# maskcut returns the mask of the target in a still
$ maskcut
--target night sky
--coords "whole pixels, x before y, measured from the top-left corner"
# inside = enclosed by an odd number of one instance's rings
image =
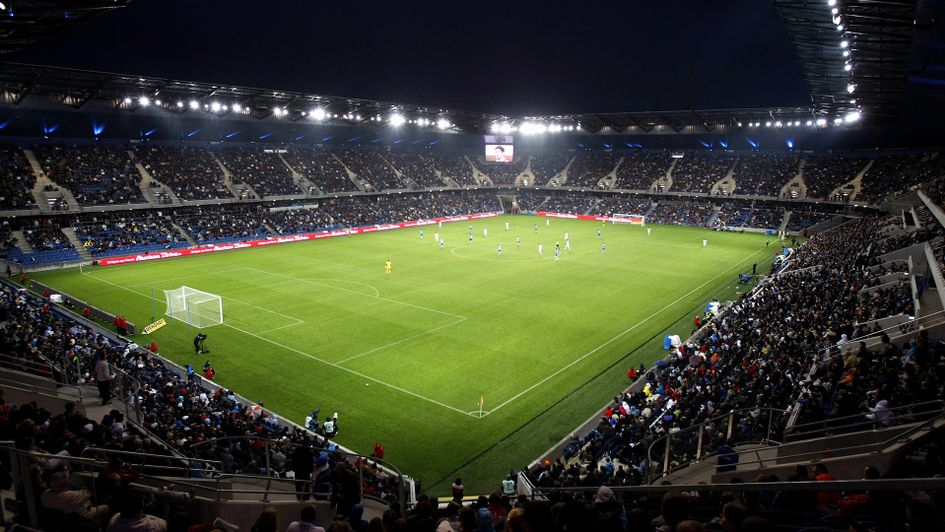
[[[584,2],[568,9],[539,2],[355,2],[303,0],[135,0],[131,5],[59,34],[7,57],[14,61],[383,100],[510,115],[747,107],[810,104],[789,37],[770,2],[759,0],[689,0]]]

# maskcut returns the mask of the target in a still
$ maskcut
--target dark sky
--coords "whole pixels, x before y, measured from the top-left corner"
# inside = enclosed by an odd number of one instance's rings
[[[568,8],[537,2],[356,2],[308,0],[135,0],[130,6],[69,30],[9,56],[10,60],[99,70],[394,101],[510,115],[792,105],[810,104],[788,35],[770,3],[763,0],[679,0],[567,2]]]

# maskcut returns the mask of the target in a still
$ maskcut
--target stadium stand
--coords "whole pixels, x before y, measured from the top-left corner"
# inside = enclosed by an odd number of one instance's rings
[[[599,188],[598,181],[613,171],[619,159],[618,155],[611,152],[578,152],[568,170],[568,175],[566,186],[571,187]]]
[[[42,144],[33,145],[33,150],[49,179],[71,191],[79,203],[94,205],[144,203],[145,199],[138,185],[142,177],[129,158],[127,152],[123,147],[103,144],[85,145]]]
[[[862,187],[855,200],[873,203],[880,203],[885,199],[904,192],[910,188],[923,182],[931,181],[944,175],[941,153],[929,153],[885,155],[876,157],[872,166],[863,177]]]
[[[174,219],[197,244],[217,244],[245,240],[257,239],[271,236],[264,225],[263,214],[259,205],[233,206],[224,205],[217,207],[202,207],[190,208],[176,212]]]
[[[177,197],[183,200],[201,200],[233,197],[224,182],[224,173],[216,162],[208,149],[186,145],[139,145],[134,147],[134,153],[154,179],[171,188]]]
[[[342,164],[335,157],[332,152],[322,148],[293,148],[288,150],[284,156],[286,160],[294,170],[302,175],[325,193],[356,191],[357,187],[350,179]]]
[[[583,195],[579,193],[569,192],[570,193],[552,195],[545,203],[541,205],[541,210],[549,212],[567,213],[574,214],[586,214],[595,206],[598,201],[597,197]]]
[[[477,184],[473,178],[472,167],[464,156],[456,154],[431,153],[423,156],[431,161],[434,167],[439,170],[444,179],[450,180],[455,182],[460,186],[474,186]]]
[[[265,150],[261,148],[248,148],[239,147],[222,149],[214,152],[228,170],[232,173],[234,181],[246,183],[258,194],[262,196],[301,194],[301,192],[294,182],[290,170],[274,150]]]
[[[620,214],[634,214],[643,215],[647,213],[652,205],[650,201],[619,197],[607,197],[602,199],[590,210],[589,214],[605,215]]]
[[[673,183],[672,192],[688,192],[709,193],[713,185],[726,176],[736,162],[732,154],[722,153],[709,154],[701,153],[688,153],[678,161],[672,172]]]
[[[361,178],[369,182],[373,190],[377,191],[409,188],[397,175],[393,167],[375,150],[342,150],[337,154],[348,168]]]
[[[390,151],[383,154],[386,159],[406,177],[417,183],[421,188],[437,188],[445,186],[444,183],[437,174],[431,162],[422,155],[417,153],[394,151]]]
[[[735,193],[741,195],[755,195],[776,197],[780,195],[781,188],[789,182],[797,173],[798,157],[793,154],[761,153],[752,153],[747,155],[742,155],[737,158],[733,177],[736,182],[736,188]]]
[[[625,156],[617,171],[617,180],[614,188],[632,190],[648,190],[654,182],[666,174],[672,163],[672,159],[669,153],[646,153],[634,152]]]
[[[812,226],[831,219],[837,215],[834,213],[816,210],[812,207],[803,208],[799,206],[795,206],[789,218],[786,231],[803,231]]]
[[[508,162],[487,162],[483,156],[479,156],[475,162],[476,167],[483,173],[490,177],[494,184],[499,185],[509,185],[514,184],[517,176],[524,172],[530,158],[521,154],[517,154],[514,161]]]
[[[187,241],[173,225],[169,215],[162,216],[162,211],[144,211],[133,215],[123,214],[106,214],[77,218],[82,221],[74,225],[76,235],[87,251],[95,257],[138,254],[158,250],[185,247],[189,245]]]
[[[547,185],[551,184],[552,179],[563,171],[574,156],[573,152],[540,152],[532,155],[530,163],[530,169],[534,177],[534,182],[529,185]]]
[[[660,201],[650,214],[648,222],[653,223],[677,225],[704,226],[707,224],[713,208],[712,204],[700,202],[672,201]]]
[[[28,162],[19,147],[5,143],[0,143],[0,209],[18,210],[36,208],[35,201],[31,193],[32,188],[35,184],[36,179]]]
[[[836,188],[854,179],[867,163],[866,159],[849,157],[841,155],[818,155],[805,157],[806,163],[804,170],[804,180],[807,186],[807,194],[809,198],[819,198],[837,200],[841,198],[827,198]]]

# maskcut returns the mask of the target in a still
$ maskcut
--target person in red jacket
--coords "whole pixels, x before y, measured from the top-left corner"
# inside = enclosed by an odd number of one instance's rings
[[[635,368],[631,366],[628,371],[627,373],[627,377],[631,382],[636,380],[638,376],[638,374]]]
[[[373,457],[379,459],[383,459],[384,457],[385,450],[382,444],[378,440],[375,444],[373,453],[372,454]]]
[[[157,346],[156,342],[152,341],[149,347],[149,351],[152,353],[158,353],[158,344]]]
[[[203,367],[205,379],[212,381],[215,375],[215,371],[208,360]]]

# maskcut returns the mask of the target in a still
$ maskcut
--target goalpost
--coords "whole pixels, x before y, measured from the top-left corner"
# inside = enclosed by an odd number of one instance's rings
[[[624,224],[645,225],[645,216],[636,214],[627,214],[615,213],[611,215],[611,220],[613,224],[621,223]]]
[[[202,328],[223,324],[222,300],[220,296],[185,286],[172,290],[164,290],[167,306],[166,315],[198,328]]]

